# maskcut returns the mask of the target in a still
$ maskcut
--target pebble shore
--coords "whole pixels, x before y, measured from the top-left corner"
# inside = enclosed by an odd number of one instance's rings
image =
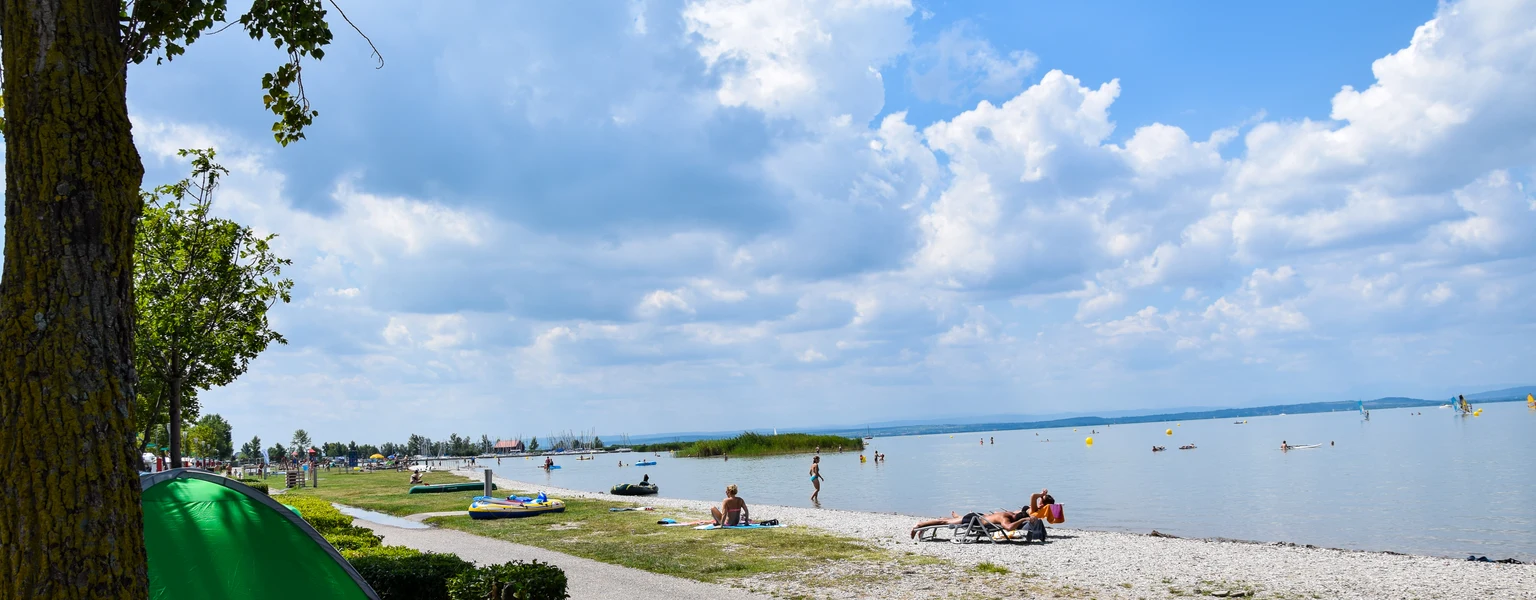
[[[995,598],[1040,597],[1124,599],[1235,597],[1290,599],[1443,599],[1447,600],[1536,599],[1536,565],[1477,563],[1443,558],[1305,547],[1288,544],[1176,538],[1052,527],[1047,544],[959,544],[910,541],[907,531],[920,517],[894,514],[762,505],[750,505],[754,519],[773,518],[837,535],[856,538],[904,558],[889,565],[851,562],[825,565],[813,573],[756,577],[738,581],[737,586],[782,597],[839,598]],[[513,490],[543,491],[555,497],[609,500],[705,514],[714,503],[657,497],[637,498],[565,489],[497,477],[496,484]],[[466,470],[457,472],[476,480],[482,474]],[[1003,569],[977,570],[983,562]]]

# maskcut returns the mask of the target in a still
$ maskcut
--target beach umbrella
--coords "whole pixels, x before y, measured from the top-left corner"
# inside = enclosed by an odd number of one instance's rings
[[[381,454],[376,453],[370,456],[370,458],[375,459],[383,459],[386,457]]]

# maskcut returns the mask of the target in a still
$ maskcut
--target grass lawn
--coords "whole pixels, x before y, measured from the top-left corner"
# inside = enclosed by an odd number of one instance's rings
[[[430,524],[653,572],[709,582],[764,573],[800,571],[831,560],[890,560],[888,553],[867,546],[855,540],[818,533],[798,526],[768,530],[733,530],[699,531],[686,527],[663,527],[656,524],[657,519],[696,520],[700,517],[666,509],[649,512],[611,512],[607,509],[619,503],[579,499],[566,501],[566,512],[526,518],[476,521],[464,516],[430,518]]]
[[[410,487],[410,472],[383,471],[370,473],[322,472],[318,476],[318,487],[294,488],[284,493],[315,496],[329,501],[398,516],[427,512],[466,510],[474,497],[482,493],[477,491],[422,494],[407,494]],[[424,482],[429,484],[462,483],[470,480],[444,472],[424,473]],[[281,483],[281,479],[273,478],[273,482]]]
[[[612,512],[607,509],[637,504],[568,498],[565,512],[522,518],[475,521],[465,515],[429,519],[434,525],[648,571],[710,582],[754,575],[806,571],[827,561],[905,561],[918,559],[867,546],[857,540],[820,533],[801,527],[758,530],[697,531],[686,527],[661,527],[655,521],[669,517],[682,521],[698,520],[702,516],[672,509],[659,509],[655,511]],[[407,495],[409,473],[386,472],[369,474],[321,473],[318,488],[293,489],[286,493],[316,496],[341,504],[402,516],[411,514],[466,509],[477,492]],[[465,479],[445,473],[426,474],[427,483],[461,482]],[[502,495],[522,491],[502,489],[497,492]]]

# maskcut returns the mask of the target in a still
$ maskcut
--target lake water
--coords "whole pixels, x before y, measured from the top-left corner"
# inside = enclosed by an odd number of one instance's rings
[[[1068,526],[1081,528],[1298,543],[1330,547],[1460,557],[1472,554],[1536,561],[1536,413],[1521,403],[1484,404],[1482,417],[1453,416],[1450,410],[1433,408],[1373,411],[1369,422],[1350,412],[1248,418],[1245,425],[1223,420],[1136,424],[1096,428],[1028,430],[878,438],[863,453],[887,453],[888,463],[859,462],[859,452],[823,452],[821,507],[920,515],[1016,508],[1044,486],[1066,508]],[[556,458],[561,469],[547,473],[538,467],[543,458],[480,462],[511,479],[598,492],[649,473],[664,497],[719,500],[727,483],[737,484],[748,503],[810,506],[809,456],[717,459],[676,459],[663,455],[653,467],[617,467],[638,460],[639,454],[611,454],[590,461]],[[1324,444],[1321,448],[1280,452],[1281,439],[1294,444]],[[1151,453],[1152,445],[1167,446],[1166,452]],[[1177,450],[1192,441],[1198,449]]]

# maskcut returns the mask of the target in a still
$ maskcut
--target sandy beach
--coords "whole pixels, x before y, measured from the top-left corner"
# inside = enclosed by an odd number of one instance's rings
[[[911,541],[906,533],[919,516],[751,504],[754,519],[770,518],[860,540],[891,551],[945,559],[915,568],[863,563],[827,564],[812,573],[738,580],[734,585],[762,593],[820,598],[1030,597],[1137,598],[1209,597],[1316,598],[1536,599],[1536,566],[1481,563],[1442,558],[1316,548],[1287,544],[1175,538],[1052,527],[1048,543],[1024,545],[960,544]],[[597,499],[706,513],[713,503],[669,498],[633,498],[558,488],[497,477],[497,484],[511,490],[542,491],[556,497]],[[984,562],[1007,569],[988,572],[974,568]],[[462,475],[479,480],[481,473],[465,470]]]

